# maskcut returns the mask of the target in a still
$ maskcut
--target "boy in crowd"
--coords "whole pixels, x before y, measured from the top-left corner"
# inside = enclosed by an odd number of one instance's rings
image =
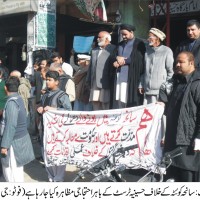
[[[41,76],[43,80],[43,83],[41,92],[42,96],[45,92],[46,93],[47,88],[46,87],[46,74],[49,70],[49,67],[44,67],[46,68],[42,68],[41,71]]]
[[[41,100],[41,106],[36,110],[41,114],[42,114],[47,111],[52,110],[72,110],[68,95],[66,93],[59,89],[59,73],[55,71],[48,71],[46,75],[46,83],[48,90],[42,97]],[[64,176],[66,165],[61,165],[59,166],[54,166],[46,167],[46,170],[48,174],[49,181],[52,182],[59,182],[64,181]],[[41,137],[41,141],[43,141],[43,134]],[[43,146],[42,148],[42,154],[44,153]]]

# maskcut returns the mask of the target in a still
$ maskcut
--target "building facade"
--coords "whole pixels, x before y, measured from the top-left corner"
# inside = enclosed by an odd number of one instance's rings
[[[0,0],[0,58],[3,58],[5,64],[10,70],[17,69],[23,73],[25,68],[32,65],[33,59],[29,59],[34,55],[39,56],[48,56],[48,52],[55,50],[58,50],[66,61],[68,61],[73,44],[73,38],[77,35],[88,36],[92,35],[96,37],[99,31],[104,30],[111,32],[113,36],[113,43],[117,43],[119,40],[118,25],[121,23],[129,23],[135,25],[137,29],[136,36],[142,38],[146,38],[147,31],[149,27],[149,14],[148,1],[128,0],[91,0],[89,1],[81,0],[5,0]],[[105,10],[107,17],[105,20]],[[101,6],[103,2],[104,7]]]

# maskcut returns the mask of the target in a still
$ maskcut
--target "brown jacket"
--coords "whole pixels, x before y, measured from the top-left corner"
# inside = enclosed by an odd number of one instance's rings
[[[86,79],[88,68],[81,68],[80,70],[75,73],[74,78],[76,94],[76,99],[83,102],[84,103],[88,103],[89,101],[89,97],[90,91],[89,87],[86,83]]]

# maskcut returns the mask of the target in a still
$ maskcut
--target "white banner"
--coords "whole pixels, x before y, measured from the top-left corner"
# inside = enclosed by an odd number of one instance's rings
[[[164,108],[158,104],[148,104],[150,105],[130,108],[111,110],[85,112],[73,111],[58,111],[46,112],[43,117],[44,119],[44,142],[45,162],[47,166],[56,165],[62,165],[68,163],[80,166],[86,165],[108,154],[116,148],[121,146],[125,147],[131,145],[138,144],[138,149],[129,150],[126,154],[125,158],[120,158],[119,162],[135,168],[151,168],[156,163],[160,161],[162,154],[162,150],[160,146],[161,136],[161,120]]]

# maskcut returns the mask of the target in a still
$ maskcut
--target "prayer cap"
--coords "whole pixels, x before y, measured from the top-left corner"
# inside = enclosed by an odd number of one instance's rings
[[[78,54],[77,57],[79,59],[90,60],[91,56],[83,54]]]
[[[162,41],[166,38],[166,36],[163,32],[156,28],[152,28],[148,31],[151,33],[155,35]]]

